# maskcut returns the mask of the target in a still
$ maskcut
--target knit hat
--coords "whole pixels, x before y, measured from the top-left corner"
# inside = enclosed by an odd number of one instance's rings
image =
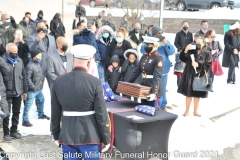
[[[34,50],[31,50],[30,54],[31,52],[31,56],[32,58],[36,56],[37,54],[41,53],[41,51],[37,49],[32,49]]]
[[[157,26],[153,26],[152,31],[152,36],[155,36],[158,32],[162,30],[161,28]]]

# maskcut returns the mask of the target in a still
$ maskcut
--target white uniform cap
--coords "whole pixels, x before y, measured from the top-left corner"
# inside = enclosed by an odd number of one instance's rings
[[[88,60],[92,58],[96,52],[96,50],[93,46],[84,44],[81,44],[73,46],[70,50],[70,53],[72,53],[74,58],[85,59],[83,60]]]
[[[158,42],[160,40],[158,38],[146,36],[142,36],[142,38],[145,40],[142,42],[147,43],[152,43],[150,44]]]
[[[239,28],[240,26],[239,22],[236,22],[228,28],[231,30],[233,30]]]

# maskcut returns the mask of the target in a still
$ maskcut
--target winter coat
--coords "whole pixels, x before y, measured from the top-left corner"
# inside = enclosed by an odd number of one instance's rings
[[[114,51],[117,45],[117,43],[115,39],[114,38],[108,47],[106,57],[106,63],[108,67],[110,64],[110,59],[113,55],[113,51]],[[122,56],[118,57],[120,58],[120,63],[119,65],[121,66],[125,60],[124,56],[124,52],[129,49],[132,48],[132,47],[129,41],[125,40],[123,40],[123,45],[122,43],[123,51]]]
[[[202,32],[201,28],[198,32],[195,33],[198,34],[202,37],[206,36],[205,35],[205,34],[206,33]]]
[[[163,56],[164,64],[163,75],[168,73],[170,70],[170,66],[171,68],[172,64],[169,58],[169,56],[173,55],[175,53],[175,49],[173,45],[172,45],[168,40],[167,45],[163,46],[159,46],[157,50],[158,53],[161,54],[162,58]],[[146,51],[144,49],[145,44],[142,44],[141,51],[142,54],[146,54]]]
[[[85,18],[86,14],[86,10],[82,5],[78,5],[77,7],[76,5],[75,16],[75,17],[79,17],[84,16]]]
[[[143,40],[142,36],[145,36],[141,33],[139,33],[139,40],[137,37],[133,29],[132,31],[130,31],[127,38],[125,39],[128,40],[130,42],[132,47],[137,49],[137,50],[140,54],[140,51]]]
[[[240,51],[240,35],[236,36],[230,36],[226,33],[224,37],[224,45],[225,45],[223,57],[222,62],[222,66],[225,67],[229,67],[230,65],[230,60],[232,56],[233,58],[235,63],[235,67],[238,67],[239,58],[239,54],[234,54],[233,51],[235,49],[237,49],[239,53]]]
[[[178,53],[175,54],[175,59],[174,72],[183,72],[184,68],[185,68],[186,64],[180,60],[180,54]]]
[[[20,42],[17,43],[18,49],[18,55],[22,60],[24,64],[24,67],[26,67],[29,62],[29,57],[28,56],[29,50],[28,46],[27,41],[24,40],[25,43],[23,44]],[[9,41],[9,43],[13,43],[13,41]]]
[[[180,60],[186,63],[186,66],[183,73],[178,89],[178,93],[180,93],[184,95],[185,96],[190,97],[205,98],[208,96],[208,92],[198,91],[193,91],[193,87],[192,86],[194,78],[195,77],[199,75],[200,72],[200,77],[205,76],[205,70],[208,74],[209,69],[210,70],[212,62],[211,54],[207,49],[205,46],[200,52],[199,55],[196,50],[190,50],[186,53],[184,53],[184,51],[185,49],[182,50],[180,54]],[[195,70],[192,64],[191,55],[194,54],[195,60],[198,63],[198,67],[196,67],[197,74],[196,75]]]
[[[29,21],[28,25],[25,21],[22,20],[22,22],[21,20],[19,24],[28,32],[28,36],[32,35],[35,31],[37,29],[35,28],[34,27],[34,21],[33,20]]]
[[[4,60],[7,64],[10,69],[10,73],[9,75],[4,77],[4,83],[6,87],[6,93],[7,97],[15,96],[20,95],[24,93],[27,93],[28,89],[27,85],[27,81],[26,78],[24,65],[21,59],[22,58],[18,58],[14,65],[10,64],[7,59],[5,54],[4,53],[3,58]]]
[[[56,39],[58,38],[56,37],[63,36],[64,38],[66,31],[65,33],[65,28],[61,20],[58,19],[60,15],[58,12],[57,15],[56,13],[54,17],[51,21],[50,24],[50,29],[51,33],[55,38]]]
[[[96,61],[100,62],[101,59],[100,56],[97,43],[96,41],[95,34],[88,30],[87,31],[85,30],[79,33],[79,30],[74,30],[73,41],[73,45],[82,44],[87,44],[93,46],[96,50],[96,52],[94,56],[95,56],[95,61],[98,62]]]
[[[219,57],[223,52],[223,50],[221,44],[220,45],[219,41],[213,41],[212,44],[213,42],[213,47],[211,46],[209,42],[207,42],[207,51],[208,49],[211,53],[212,50],[218,50],[218,52],[219,56],[213,59],[216,61],[220,60],[219,59]]]
[[[44,77],[43,72],[39,63],[35,61],[30,61],[26,68],[26,76],[28,88],[28,92],[36,92],[40,90],[42,90],[44,81]]]
[[[101,55],[101,61],[100,61],[105,67],[106,65],[106,56],[107,48],[110,44],[112,41],[114,37],[115,39],[115,34],[111,27],[107,26],[101,26],[103,27],[99,28],[99,30],[96,36],[98,49],[99,51],[100,57]],[[105,30],[107,30],[109,32],[110,36],[107,40],[110,42],[107,45],[106,42],[104,40],[104,38],[102,36],[103,33],[101,33]]]
[[[6,62],[5,62],[3,58],[0,57],[0,94],[1,98],[0,103],[0,108],[3,112],[6,115],[4,116],[8,116],[9,115],[9,111],[8,104],[6,98],[6,88],[4,82],[5,77],[9,76],[10,72],[10,69]]]
[[[108,82],[110,86],[113,91],[116,91],[118,83],[120,80],[121,76],[121,72],[119,72],[119,70],[120,66],[116,66],[118,67],[113,67],[112,72],[111,73],[108,69],[105,76],[105,82]],[[118,62],[119,65],[120,61],[120,60],[118,56],[117,55],[113,55],[111,59],[111,63],[114,62]]]
[[[5,48],[7,44],[9,41],[13,41],[14,39],[14,32],[15,28],[13,26],[9,26],[6,30],[5,27],[6,26],[0,25],[0,36],[2,43],[3,47]],[[21,30],[22,30],[23,34],[23,37],[28,37],[28,33],[21,25],[17,25],[16,29],[17,28]]]
[[[182,51],[186,46],[192,42],[193,42],[193,34],[191,32],[187,32],[187,35],[182,29],[181,31],[177,33],[175,39],[174,44],[177,49],[178,53],[181,49]]]
[[[0,37],[0,56],[1,58],[6,51],[5,48],[4,48]]]

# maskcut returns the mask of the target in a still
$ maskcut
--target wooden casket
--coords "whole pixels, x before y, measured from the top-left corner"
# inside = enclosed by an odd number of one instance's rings
[[[119,81],[118,84],[117,89],[116,91],[125,95],[126,95],[142,99],[147,99],[146,95],[147,97],[150,93],[151,95],[151,87],[146,86],[134,83],[131,83]]]

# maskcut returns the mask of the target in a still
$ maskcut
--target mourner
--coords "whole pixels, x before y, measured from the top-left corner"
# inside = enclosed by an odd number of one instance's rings
[[[90,159],[85,157],[86,153],[94,152],[100,156],[100,144],[102,143],[105,145],[101,152],[105,152],[110,146],[109,123],[105,101],[103,95],[102,85],[100,80],[88,74],[87,71],[90,65],[91,58],[96,53],[96,49],[93,46],[82,44],[80,45],[76,45],[71,48],[71,52],[74,56],[74,70],[57,78],[55,81],[52,92],[51,108],[52,126],[52,133],[57,145],[61,144],[62,148],[63,154],[82,155],[85,160]],[[90,160],[100,160],[102,157],[95,157]],[[83,157],[73,157],[80,160]],[[61,129],[60,126],[60,121],[62,121]]]
[[[143,55],[140,60],[140,62],[137,69],[133,72],[132,76],[129,78],[128,82],[133,82],[138,78],[140,74],[143,74],[143,82],[140,84],[152,87],[151,92],[151,94],[147,96],[148,100],[143,99],[142,98],[141,103],[145,105],[149,105],[153,107],[158,107],[158,100],[163,94],[163,89],[161,80],[163,69],[163,59],[162,57],[157,51],[159,43],[158,44],[159,39],[154,37],[151,37],[143,36],[144,41],[145,45],[144,49],[147,54],[143,54]]]

